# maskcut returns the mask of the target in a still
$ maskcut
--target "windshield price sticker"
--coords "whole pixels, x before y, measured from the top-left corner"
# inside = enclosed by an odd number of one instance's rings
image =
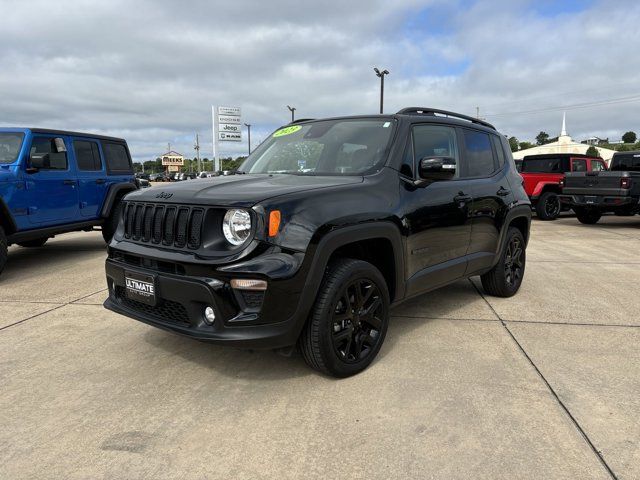
[[[299,124],[294,126],[286,127],[281,129],[277,131],[273,134],[273,137],[279,137],[292,134],[298,131],[302,128]]]

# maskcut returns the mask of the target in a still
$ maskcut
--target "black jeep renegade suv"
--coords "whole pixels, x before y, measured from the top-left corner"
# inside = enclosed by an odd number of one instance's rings
[[[121,220],[109,248],[106,270],[109,295],[104,307],[146,323],[201,340],[247,348],[266,348],[290,351],[297,344],[309,366],[340,378],[360,372],[372,362],[384,341],[391,305],[466,277],[480,275],[485,292],[506,298],[517,293],[525,271],[525,250],[529,235],[531,208],[505,138],[486,122],[454,113],[424,108],[406,108],[394,115],[358,116],[294,122],[276,131],[247,158],[238,175],[197,180],[137,191],[126,196]]]

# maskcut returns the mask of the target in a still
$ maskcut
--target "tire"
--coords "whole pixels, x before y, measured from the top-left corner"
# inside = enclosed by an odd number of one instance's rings
[[[1,274],[7,262],[8,254],[8,244],[6,235],[2,226],[0,226],[0,272]]]
[[[510,297],[516,294],[520,287],[524,276],[526,264],[526,250],[524,238],[520,230],[513,227],[509,227],[499,261],[492,270],[481,276],[481,281],[484,291],[490,295],[500,297]]]
[[[341,378],[352,376],[366,369],[375,358],[381,347],[385,337],[389,321],[389,293],[383,276],[374,266],[364,261],[351,259],[339,259],[331,264],[327,270],[310,316],[299,338],[299,348],[307,364],[312,368],[326,374]]]
[[[558,196],[555,192],[544,192],[539,198],[536,204],[535,208],[538,218],[542,220],[554,220],[559,216],[561,209],[561,205]]]
[[[102,235],[105,242],[109,244],[117,228],[122,209],[122,203],[119,198],[114,205],[112,209],[108,218],[107,218],[102,226]]]
[[[45,238],[41,238],[22,242],[18,242],[18,245],[22,247],[31,248],[36,248],[44,246],[44,244],[48,241],[48,237],[43,237]]]
[[[598,222],[602,215],[600,211],[596,209],[592,208],[577,208],[575,210],[577,218],[581,223],[590,225]]]

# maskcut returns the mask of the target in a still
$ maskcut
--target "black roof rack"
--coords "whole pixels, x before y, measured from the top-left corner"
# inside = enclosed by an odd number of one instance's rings
[[[295,125],[295,124],[304,122],[309,121],[316,120],[312,118],[302,118],[304,119],[299,119],[291,122],[287,125]]]
[[[469,121],[473,123],[479,124],[492,129],[495,130],[497,129],[491,124],[482,120],[465,115],[449,111],[436,109],[432,108],[422,107],[407,107],[397,112],[398,115],[403,114],[407,115],[418,114],[434,116],[437,114],[461,119]]]

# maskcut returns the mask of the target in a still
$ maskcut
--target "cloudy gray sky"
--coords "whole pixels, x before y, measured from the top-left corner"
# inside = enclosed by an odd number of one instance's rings
[[[639,130],[640,73],[640,3],[628,0],[536,0],[453,0],[230,1],[197,0],[191,1],[70,1],[0,0],[0,124],[7,126],[36,126],[106,133],[127,138],[136,161],[154,158],[165,151],[168,142],[186,156],[193,156],[194,133],[200,133],[203,156],[211,157],[211,104],[242,106],[244,122],[253,124],[251,140],[260,140],[289,119],[287,104],[295,106],[301,118],[377,112],[379,84],[371,68],[378,65],[392,71],[386,80],[385,111],[392,112],[406,106],[432,106],[475,115],[476,108],[503,133],[530,141],[542,129],[554,136],[559,133],[563,109],[567,110],[568,132],[579,140],[590,135],[617,138],[626,130]],[[246,144],[226,146],[222,153],[237,154],[246,151]]]

